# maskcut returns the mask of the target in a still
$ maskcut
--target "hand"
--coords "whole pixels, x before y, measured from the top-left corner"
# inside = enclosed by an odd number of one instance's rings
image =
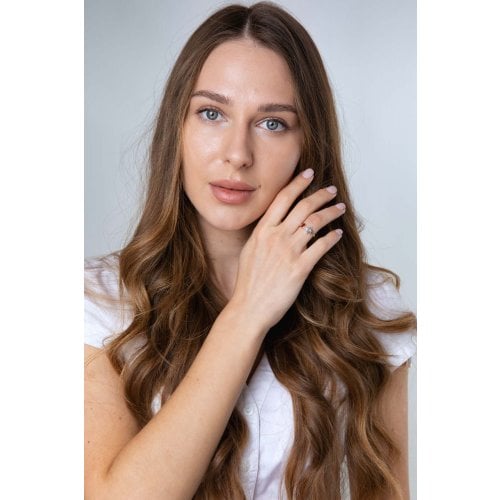
[[[315,265],[339,240],[342,234],[341,230],[334,230],[319,238],[307,247],[308,242],[314,237],[305,230],[307,226],[312,227],[315,233],[345,212],[345,206],[341,204],[319,209],[335,197],[336,189],[332,186],[318,191],[302,200],[288,213],[294,201],[312,183],[313,171],[309,169],[300,174],[279,192],[253,231],[241,252],[235,288],[230,304],[243,312],[245,316],[257,322],[266,332],[281,319],[296,299],[307,277]]]

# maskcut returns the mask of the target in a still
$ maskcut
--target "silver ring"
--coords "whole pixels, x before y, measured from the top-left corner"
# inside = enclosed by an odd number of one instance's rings
[[[303,227],[305,231],[308,235],[315,236],[315,233],[312,227],[303,223],[302,223],[300,227]]]

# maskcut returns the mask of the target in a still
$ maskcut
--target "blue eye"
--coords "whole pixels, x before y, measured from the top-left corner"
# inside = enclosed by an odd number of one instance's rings
[[[267,119],[262,123],[266,124],[266,129],[270,131],[282,131],[286,129],[287,128],[285,124],[279,120],[275,119]]]
[[[210,121],[216,121],[220,114],[220,112],[214,109],[212,109],[206,108],[208,109],[204,109],[199,112],[203,117],[204,118]]]

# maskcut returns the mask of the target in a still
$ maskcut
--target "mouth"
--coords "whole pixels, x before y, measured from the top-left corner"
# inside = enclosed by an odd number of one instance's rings
[[[241,191],[253,191],[257,189],[250,185],[240,181],[224,180],[219,180],[209,183],[213,186],[223,188],[228,190]]]
[[[209,184],[210,185],[212,193],[219,202],[232,205],[244,203],[250,199],[256,189],[249,185],[241,182],[233,181],[216,181]]]

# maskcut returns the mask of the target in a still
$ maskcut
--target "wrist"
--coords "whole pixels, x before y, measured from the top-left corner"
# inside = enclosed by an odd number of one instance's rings
[[[226,320],[238,325],[238,330],[242,332],[247,336],[255,337],[261,341],[265,336],[270,328],[260,316],[248,308],[245,303],[233,298],[226,305],[221,314],[224,320]]]

